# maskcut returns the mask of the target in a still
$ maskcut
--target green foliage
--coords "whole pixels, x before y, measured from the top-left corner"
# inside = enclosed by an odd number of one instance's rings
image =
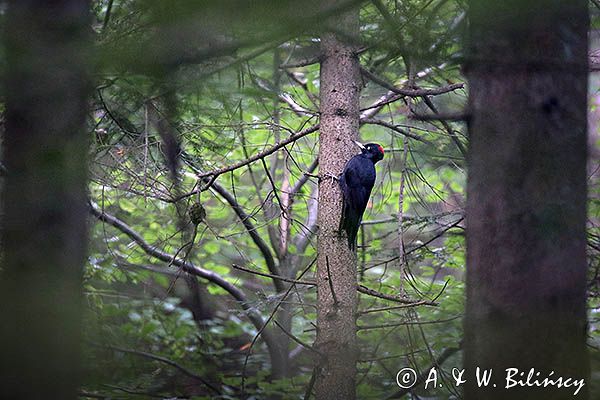
[[[321,20],[309,6],[291,2],[262,2],[252,11],[242,2],[178,2],[167,7],[159,1],[114,0],[109,21],[103,28],[108,1],[94,1],[96,40],[102,56],[98,64],[97,90],[93,105],[90,197],[94,202],[138,232],[147,244],[221,276],[247,295],[246,305],[267,319],[278,307],[282,295],[274,292],[271,278],[236,270],[232,264],[268,274],[265,258],[227,200],[214,188],[195,193],[203,184],[195,175],[240,162],[318,122],[319,69],[316,58]],[[464,234],[465,162],[443,124],[412,119],[411,113],[432,114],[421,98],[408,98],[385,105],[376,117],[425,140],[409,140],[407,168],[403,164],[404,135],[379,125],[362,124],[360,138],[384,144],[387,156],[378,166],[378,180],[364,218],[364,246],[358,253],[361,284],[388,295],[435,301],[439,305],[381,310],[398,304],[361,294],[358,320],[360,347],[357,390],[360,399],[380,399],[397,390],[394,374],[406,365],[426,370],[445,350],[460,346],[464,305],[465,245]],[[290,378],[272,379],[271,361],[263,339],[250,346],[258,330],[224,288],[199,278],[201,305],[197,304],[185,271],[150,256],[133,240],[109,225],[95,220],[84,284],[87,304],[86,335],[93,345],[85,347],[90,372],[84,389],[121,398],[140,398],[126,391],[173,397],[234,399],[242,397],[242,380],[246,398],[303,398],[314,364],[308,349],[295,359]],[[372,3],[361,3],[361,65],[396,86],[404,86],[409,75],[418,74],[414,84],[431,88],[462,80],[458,67],[464,12],[463,2],[418,0],[407,2],[383,1],[393,21],[392,25]],[[314,265],[302,278],[297,275],[315,259],[315,237],[302,244],[314,221],[315,180],[311,178],[293,197],[289,236],[285,252],[281,252],[282,197],[301,180],[318,153],[317,133],[307,136],[261,160],[218,176],[216,183],[231,194],[284,273],[295,279],[314,280]],[[312,286],[297,285],[285,301],[291,309],[290,332],[303,343],[314,343],[316,292]],[[179,180],[175,185],[166,166],[163,119],[181,141]],[[169,364],[104,347],[111,346],[155,354],[176,362],[220,388],[221,397]],[[452,112],[464,108],[466,94],[462,90],[430,98],[440,112]],[[366,109],[389,91],[365,78],[360,105]],[[398,223],[401,179],[404,174],[402,239],[405,255],[399,255]],[[196,233],[187,213],[193,204],[201,204],[206,214],[198,223]],[[441,366],[446,374],[462,363],[458,352]],[[446,398],[451,394],[446,387],[418,394]],[[450,122],[449,128],[464,142],[464,125]],[[591,200],[590,215],[600,215],[600,202]],[[274,69],[274,64],[308,64],[304,66]],[[598,307],[595,287],[590,319]],[[598,344],[598,330],[591,329],[591,342]],[[598,229],[591,231],[590,241],[598,244]],[[404,259],[405,279],[400,272],[399,259]],[[597,251],[591,267],[599,268]],[[299,345],[290,339],[289,350]]]
[[[232,269],[232,263],[265,273],[265,260],[228,202],[213,189],[173,202],[169,199],[199,189],[194,174],[238,162],[317,122],[319,73],[317,64],[283,70],[273,69],[274,60],[291,65],[317,56],[318,47],[309,31],[299,36],[292,24],[283,31],[274,22],[220,14],[221,21],[236,20],[229,26],[210,23],[214,31],[196,31],[190,17],[200,9],[190,2],[167,11],[158,4],[143,8],[138,1],[113,1],[109,23],[97,29],[99,45],[111,62],[102,62],[107,70],[100,76],[95,106],[91,198],[103,209],[130,225],[148,244],[217,274],[247,292],[249,305],[267,318],[277,308],[282,296],[273,294],[270,279]],[[449,139],[432,124],[411,121],[398,102],[382,109],[379,116],[432,143],[411,142],[405,180],[403,237],[409,270],[408,281],[401,281],[398,267],[397,224],[392,221],[364,226],[366,247],[359,252],[362,284],[393,297],[402,286],[410,298],[436,299],[440,306],[366,313],[359,318],[361,347],[360,380],[357,389],[361,398],[381,398],[396,388],[392,372],[408,364],[423,367],[432,362],[431,357],[449,347],[456,347],[460,339],[463,289],[464,243],[460,229],[443,230],[460,217],[464,193],[463,163]],[[87,332],[93,342],[161,355],[194,371],[223,389],[222,398],[238,398],[244,373],[246,396],[302,398],[312,374],[312,359],[302,355],[291,377],[272,381],[268,354],[262,340],[254,344],[244,369],[246,352],[257,330],[220,286],[199,281],[210,314],[197,320],[185,274],[179,268],[149,257],[137,244],[107,224],[94,224],[92,250],[86,276],[86,297],[90,306]],[[279,252],[280,201],[288,189],[298,183],[316,156],[317,137],[311,134],[269,157],[220,176],[217,182],[233,196],[284,271],[302,271],[315,256],[314,238],[298,247],[310,227],[315,184],[311,179],[294,197],[288,243],[284,255]],[[462,13],[454,3],[442,1],[429,10],[424,0],[401,5],[387,4],[397,26],[392,27],[373,6],[363,6],[363,42],[372,48],[360,56],[365,67],[398,86],[406,76],[407,59],[418,70],[442,64],[455,49],[456,35],[446,27]],[[89,390],[118,392],[117,387],[163,394],[207,397],[211,393],[199,382],[186,382],[175,368],[137,355],[93,347],[87,353],[94,366]],[[361,139],[383,143],[387,151],[365,220],[397,218],[403,142],[401,134],[378,125],[363,125]],[[300,286],[287,301],[293,302],[291,332],[305,344],[314,342],[315,290]],[[176,190],[165,165],[159,120],[170,114],[169,123],[178,134],[183,152],[179,185]],[[198,64],[182,64],[164,81],[167,64],[160,64],[161,56],[176,57],[179,50],[185,54],[196,43],[207,58]],[[436,87],[443,81],[460,79],[454,68],[448,66],[427,76],[420,84]],[[206,44],[214,39],[216,48],[229,40],[249,39],[244,46],[225,55],[206,53]],[[197,229],[191,249],[186,246],[193,233],[187,209],[201,203],[206,216],[196,219]],[[369,82],[363,90],[363,104],[368,106],[387,91]],[[393,305],[380,299],[361,295],[361,311]],[[286,38],[274,53],[273,47],[245,57],[282,32]],[[461,106],[461,93],[435,99],[439,107]],[[96,2],[95,7],[99,24],[104,25],[107,2]],[[189,42],[161,48],[173,34],[185,36]],[[157,66],[142,58],[137,66],[129,64],[134,54],[157,58]],[[247,29],[259,20],[264,31],[259,34]],[[177,113],[173,116],[164,94],[169,92]],[[207,5],[207,14],[222,13],[220,6]],[[135,43],[151,46],[140,54]],[[396,41],[398,29],[402,29],[403,43]],[[417,321],[424,323],[403,325],[401,321]],[[424,50],[437,45],[435,53]],[[166,23],[179,25],[179,32]],[[312,279],[313,269],[303,279]],[[157,40],[157,31],[166,36]]]

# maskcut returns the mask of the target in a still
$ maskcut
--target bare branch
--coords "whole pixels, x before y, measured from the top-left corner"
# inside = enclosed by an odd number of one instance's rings
[[[257,86],[263,90],[272,94],[276,95],[279,100],[280,101],[288,105],[293,112],[297,115],[302,117],[306,116],[313,117],[316,113],[305,108],[296,102],[290,94],[282,91],[276,86],[265,80],[257,76],[251,75],[252,80]]]
[[[291,189],[290,192],[290,196],[292,197],[299,192],[299,191],[303,186],[309,179],[310,178],[310,174],[315,170],[318,165],[318,158],[315,158],[315,159],[310,165],[305,172]]]
[[[316,281],[308,281],[292,279],[265,273],[245,268],[240,266],[236,264],[232,264],[232,268],[246,272],[257,275],[271,278],[281,280],[285,282],[304,285],[316,286]]]
[[[410,254],[428,246],[429,244],[442,236],[447,232],[452,229],[459,226],[460,223],[464,220],[464,216],[461,216],[458,220],[448,225],[444,226],[442,230],[441,230],[432,237],[423,243],[419,244],[418,246],[414,247],[407,251],[406,250],[406,255]],[[399,256],[394,256],[382,262],[377,263],[371,266],[370,268],[376,267],[391,262],[398,260]]]
[[[284,334],[289,337],[294,341],[305,348],[314,352],[319,355],[323,356],[323,353],[319,351],[315,348],[314,347],[307,344],[302,341],[297,337],[287,330],[279,323],[278,324],[277,320],[273,319],[274,324],[279,327]]]
[[[367,107],[361,109],[361,119],[367,118],[371,118],[380,112],[383,107],[387,105],[395,102],[405,97],[392,91],[389,91],[383,95],[379,98],[371,105]],[[445,62],[435,67],[430,67],[423,70],[417,73],[415,77],[419,79],[423,79],[437,69],[442,69],[446,66]],[[405,85],[409,82],[406,79],[401,85]]]
[[[97,205],[90,203],[90,213],[100,220],[109,224],[124,233],[144,250],[148,254],[160,260],[182,268],[189,273],[206,279],[224,289],[240,302],[247,301],[246,296],[238,289],[219,275],[211,271],[203,269],[181,259],[173,256],[159,249],[145,241],[140,234],[134,231],[131,227],[121,220],[99,209]]]
[[[336,310],[337,308],[339,303],[338,302],[336,294],[334,290],[329,263],[329,259],[327,255],[325,256],[326,262],[326,264],[327,278],[331,294],[333,298],[333,305]]]
[[[317,229],[317,216],[318,202],[314,193],[308,200],[308,218],[305,225],[296,237],[295,242],[297,253],[300,255],[304,253],[311,239],[315,233]]]
[[[212,177],[213,179],[224,173],[232,171],[264,158],[274,153],[278,150],[306,136],[319,130],[320,125],[316,124],[272,145],[271,147],[241,161],[225,167],[211,171],[199,173],[197,178],[203,178]],[[375,110],[370,112],[364,111],[361,115],[361,123],[371,123],[385,126],[398,132],[404,134],[404,132],[398,131],[397,127],[392,128],[393,124],[383,125],[385,121],[373,120],[372,116],[376,114],[378,108],[393,100],[397,100],[403,96],[422,96],[430,94],[443,93],[450,87],[454,87],[452,90],[462,87],[463,84],[455,84],[445,88],[431,89],[398,89],[407,94],[403,94],[399,96],[395,93],[390,96],[384,96],[383,102],[379,101],[369,108]],[[413,134],[412,138],[416,140],[425,141]]]
[[[376,220],[369,220],[363,221],[362,220],[361,225],[374,225],[388,223],[397,222],[397,218],[393,217],[389,217],[389,218],[380,219]]]
[[[201,376],[196,374],[180,364],[170,359],[154,354],[136,350],[128,349],[110,345],[105,345],[100,347],[105,347],[112,350],[124,353],[131,354],[157,361],[167,364],[175,368],[184,374],[203,383],[206,386],[214,392],[218,394],[222,394],[220,390],[209,382],[208,382]]]
[[[370,118],[365,118],[360,120],[361,124],[369,124],[382,126],[408,137],[424,143],[431,144],[430,142],[422,138],[421,137],[399,127],[391,123],[382,120]]]
[[[387,105],[395,102],[403,98],[404,96],[395,93],[391,91],[389,91],[383,95],[374,102],[369,106],[361,109],[361,114],[360,118],[362,119],[369,118],[373,117],[380,112],[383,107]]]
[[[444,114],[440,113],[428,114],[413,114],[408,117],[415,120],[424,121],[437,121],[460,122],[464,122],[468,120],[469,116],[467,113],[448,113]]]
[[[467,152],[465,146],[460,141],[458,137],[448,122],[448,120],[442,119],[441,122],[444,128],[455,144],[461,153],[463,157],[467,157]],[[431,100],[426,96],[422,96],[425,103],[433,112],[436,116],[440,114],[436,107]]]
[[[398,237],[399,269],[400,271],[400,289],[402,294],[405,294],[404,287],[404,282],[406,278],[407,258],[405,253],[404,236],[403,226],[404,216],[404,191],[408,167],[407,163],[408,159],[408,147],[409,143],[406,137],[404,137],[403,144],[402,167],[400,181],[399,194],[397,223]]]
[[[256,228],[252,223],[249,216],[233,196],[223,187],[214,181],[212,186],[215,191],[228,202],[246,229],[251,238],[261,253],[265,261],[267,267],[270,273],[276,276],[280,276],[281,274],[269,247],[259,234]],[[285,290],[283,283],[278,279],[276,277],[273,281],[275,287],[278,292]]]
[[[199,173],[197,178],[204,178],[211,177],[214,179],[221,174],[232,171],[264,158],[274,153],[278,150],[306,136],[319,130],[319,124],[314,125],[272,145],[271,147],[241,161],[225,167],[211,171]],[[375,114],[374,112],[368,113],[363,112],[361,115],[361,123],[370,123],[385,126],[405,135],[405,132],[400,130],[392,124],[388,124],[383,121],[370,118]],[[423,141],[425,140],[415,135],[410,136],[416,140]],[[383,105],[378,103],[372,107],[379,107]],[[189,195],[194,194],[195,192],[186,194]],[[424,90],[419,90],[421,91],[417,93],[421,93]]]
[[[410,88],[399,88],[389,83],[366,69],[361,67],[361,73],[372,81],[394,93],[408,97],[418,97],[434,95],[438,95],[451,92],[460,89],[464,89],[464,83],[457,83],[432,89]]]
[[[358,285],[357,290],[361,293],[375,297],[399,303],[405,304],[409,304],[413,306],[428,305],[437,307],[438,303],[432,301],[422,300],[415,300],[382,293],[369,288],[363,285]]]
[[[116,228],[125,234],[144,250],[148,255],[165,262],[170,263],[181,268],[188,273],[203,278],[216,285],[222,288],[238,301],[240,305],[246,312],[246,314],[257,330],[261,330],[264,326],[264,322],[261,315],[248,304],[248,300],[245,294],[239,289],[219,275],[211,271],[196,266],[189,262],[175,257],[153,246],[144,240],[140,234],[134,231],[131,227],[121,220],[99,209],[97,205],[90,203],[90,213],[100,220]],[[275,352],[277,344],[275,339],[269,330],[263,335],[270,351]]]
[[[292,210],[293,198],[290,189],[290,170],[286,167],[283,173],[283,180],[281,192],[281,203],[282,211],[280,219],[280,224],[279,228],[280,232],[279,254],[285,255],[288,251],[288,247],[292,218]],[[285,154],[284,157],[286,164],[290,154]]]
[[[319,108],[318,107],[319,100],[317,96],[311,92],[308,86],[307,81],[303,81],[296,73],[290,71],[286,71],[287,74],[289,78],[303,89],[306,95],[315,107]]]
[[[274,317],[278,310],[281,306],[289,294],[296,285],[292,284],[287,289],[282,295],[269,316],[261,329],[257,332],[252,341],[249,348],[245,358],[243,367],[242,372],[242,393],[244,393],[245,389],[246,369],[251,350],[259,337],[265,332],[267,327],[269,323]],[[302,278],[307,271],[314,265],[316,259],[312,262],[300,273],[299,278]]]
[[[276,143],[269,148],[235,164],[215,170],[198,174],[198,178],[214,177],[234,170],[254,162],[276,152],[278,150],[306,136],[319,130],[319,124],[312,125],[313,126],[303,130],[283,140]]]
[[[250,175],[251,181],[255,189],[256,195],[259,202],[263,206],[267,201],[262,197],[261,193],[262,181],[260,185],[256,178],[253,170],[251,164],[247,164],[247,168]],[[277,239],[278,235],[276,230],[272,224],[268,224],[267,227],[271,247],[274,251],[277,258],[281,258],[278,250],[277,243]],[[245,157],[248,158],[249,156],[246,143],[244,131],[242,128],[240,131],[240,138],[242,142],[242,149]],[[265,220],[270,220],[271,216],[266,207],[261,207]]]
[[[113,0],[109,0],[107,5],[103,23],[102,27],[102,31],[103,33],[106,29],[108,25],[110,18],[113,5]]]
[[[315,57],[308,58],[306,59],[300,60],[294,63],[289,63],[279,65],[281,69],[286,69],[299,68],[309,66],[317,63],[321,61],[319,56],[315,56]]]
[[[280,276],[281,274],[268,244],[264,241],[251,221],[251,216],[246,213],[232,194],[223,187],[214,181],[218,175],[215,175],[211,177],[199,178],[202,181],[211,183],[212,188],[224,199],[228,202],[244,226],[251,238],[262,254],[269,272],[273,275]],[[197,175],[202,174],[194,164],[191,158],[184,153],[182,157],[184,161]],[[284,284],[275,278],[274,283],[275,288],[279,292],[284,290]]]
[[[289,93],[281,93],[277,95],[281,101],[287,104],[295,114],[302,117],[306,116],[310,117],[315,116],[317,112],[307,109],[298,104]]]
[[[450,322],[455,320],[461,318],[461,316],[454,316],[454,317],[429,321],[407,320],[390,323],[385,324],[365,325],[359,325],[356,330],[369,330],[390,328],[394,328],[400,326],[418,326],[423,325],[438,324]]]
[[[379,312],[392,311],[402,309],[410,308],[415,306],[415,303],[411,304],[406,304],[395,306],[384,307],[378,308],[368,309],[363,311],[359,311],[359,315],[361,315]]]

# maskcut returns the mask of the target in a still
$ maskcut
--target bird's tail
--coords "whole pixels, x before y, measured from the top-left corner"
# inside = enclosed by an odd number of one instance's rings
[[[343,231],[346,233],[349,247],[352,251],[356,250],[357,237],[358,231],[360,224],[360,218],[356,218],[353,213],[349,212],[348,208],[345,204],[342,211],[342,218],[340,222],[340,232]]]

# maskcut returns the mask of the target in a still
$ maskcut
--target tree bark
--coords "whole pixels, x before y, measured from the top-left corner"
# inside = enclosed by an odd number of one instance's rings
[[[574,388],[508,386],[506,368],[517,368],[525,374],[514,377],[525,380],[530,369],[535,367],[534,378],[542,380],[554,371],[551,378],[585,379],[590,376],[586,348],[586,201],[587,5],[584,0],[545,0],[519,1],[470,0],[470,43],[468,61],[465,69],[470,87],[470,137],[467,215],[467,302],[465,329],[465,399],[564,399],[573,397]],[[474,370],[478,367],[493,370],[491,384],[478,388]],[[587,398],[587,386],[578,393],[578,398]]]
[[[84,125],[89,87],[84,56],[88,45],[87,39],[89,5],[87,1],[71,0],[48,2],[18,0],[10,2],[7,13],[4,40],[7,62],[5,81],[5,130],[2,147],[6,173],[2,189],[2,263],[0,279],[0,313],[3,319],[0,329],[0,399],[76,399],[80,378],[80,352],[82,267],[86,257],[87,229],[86,225],[87,141]]]
[[[342,193],[337,182],[325,178],[324,174],[340,175],[347,161],[359,150],[352,141],[358,138],[359,120],[360,71],[356,47],[346,41],[358,34],[358,10],[354,9],[337,18],[336,25],[339,29],[345,29],[345,42],[334,34],[324,34],[321,39],[322,56],[320,90],[321,107],[319,164],[321,178],[318,191],[318,272],[317,281],[318,299],[316,347],[323,355],[317,369],[315,388],[317,399],[354,399],[357,354],[356,337],[357,286],[355,254],[349,249],[347,239],[339,231],[342,206]]]

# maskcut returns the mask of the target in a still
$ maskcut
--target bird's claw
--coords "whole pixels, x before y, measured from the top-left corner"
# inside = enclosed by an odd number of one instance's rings
[[[331,182],[333,185],[334,181],[339,181],[339,177],[334,175],[330,173],[324,173],[323,177],[324,176],[326,178],[331,178]]]

